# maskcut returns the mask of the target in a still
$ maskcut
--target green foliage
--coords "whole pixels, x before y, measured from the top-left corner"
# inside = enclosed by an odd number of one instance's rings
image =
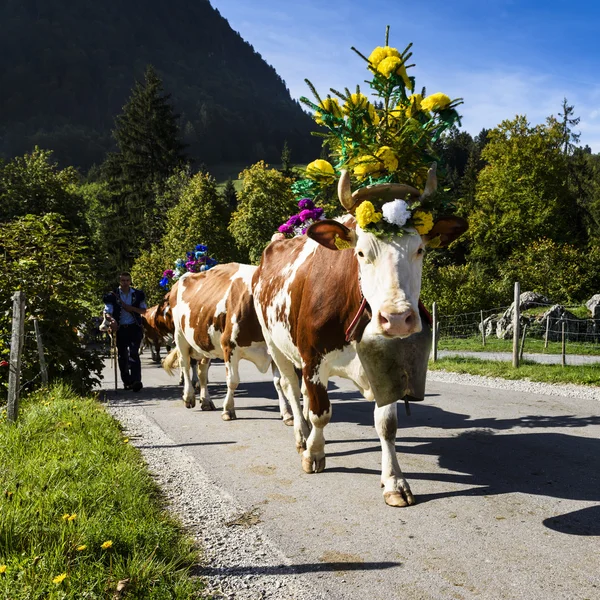
[[[489,133],[489,140],[482,153],[482,157],[489,164],[480,172],[477,188],[477,202],[469,216],[468,238],[471,242],[471,258],[492,265],[499,265],[511,255],[514,249],[543,236],[558,242],[579,241],[578,214],[577,205],[568,185],[568,162],[560,147],[564,138],[561,126],[551,117],[546,125],[530,126],[525,117],[517,117],[511,121],[505,121],[496,129]]]
[[[297,206],[290,188],[291,180],[275,169],[271,169],[261,160],[242,172],[243,187],[238,196],[239,202],[237,210],[232,216],[229,229],[238,247],[243,252],[248,256],[251,264],[258,264],[264,249],[271,240],[272,235],[277,231],[278,226],[285,222],[290,215],[297,212]]]
[[[71,166],[61,170],[52,158],[53,152],[36,148],[31,153],[0,164],[0,222],[5,222],[28,214],[41,215],[48,212],[60,213],[74,226],[79,227],[83,226],[83,209],[80,198],[76,194],[75,185],[79,178],[77,173]]]
[[[226,184],[222,192],[222,197],[225,203],[229,208],[232,212],[236,210],[238,202],[237,194],[234,183],[231,179],[228,179]]]
[[[519,281],[522,290],[533,290],[543,294],[554,302],[570,303],[588,300],[600,288],[599,249],[582,250],[571,244],[560,244],[546,238],[534,241],[515,251],[507,261],[498,267],[500,276],[508,282]]]
[[[22,379],[24,383],[34,380],[39,375],[39,365],[31,318],[38,318],[44,344],[49,377],[69,382],[75,389],[88,390],[96,382],[102,366],[98,355],[83,348],[77,336],[77,327],[90,324],[91,317],[97,314],[97,294],[96,283],[90,263],[90,250],[86,248],[82,239],[67,229],[67,221],[59,215],[49,213],[42,216],[29,215],[8,223],[0,224],[0,253],[5,258],[0,281],[0,359],[8,359],[8,336],[11,328],[12,292],[23,290],[26,296],[26,336],[24,350]],[[3,389],[7,384],[7,370],[3,368],[0,372],[0,385]]]
[[[0,422],[0,489],[0,564],[7,566],[5,573],[0,575],[0,597],[15,600],[39,600],[46,598],[78,600],[122,597],[115,592],[118,581],[129,580],[122,598],[186,600],[199,597],[202,583],[188,574],[197,557],[192,541],[183,534],[181,526],[172,519],[161,505],[159,490],[145,467],[138,451],[129,444],[115,421],[105,412],[97,401],[77,397],[65,386],[55,386],[24,399],[17,424]]]
[[[143,290],[146,296],[146,303],[148,307],[158,304],[165,294],[165,289],[160,286],[159,282],[164,271],[169,268],[173,269],[173,261],[169,259],[168,253],[162,250],[162,248],[156,246],[149,250],[145,248],[137,258],[131,270],[133,286]]]
[[[117,117],[116,128],[113,133],[119,148],[118,152],[108,155],[103,170],[112,194],[109,198],[108,215],[113,224],[117,239],[112,248],[113,260],[117,265],[127,267],[142,247],[157,243],[163,234],[164,220],[164,205],[156,201],[163,184],[184,162],[176,117],[169,102],[169,96],[163,94],[162,84],[152,67],[148,67],[143,83],[136,84],[122,114]]]

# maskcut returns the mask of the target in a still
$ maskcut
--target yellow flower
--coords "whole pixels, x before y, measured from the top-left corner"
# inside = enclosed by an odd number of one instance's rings
[[[398,160],[396,156],[391,148],[387,146],[383,146],[376,152],[376,156],[382,160],[386,169],[391,172],[396,170],[398,166]]]
[[[68,521],[72,522],[73,521],[77,518],[77,514],[75,512],[68,517]]]
[[[376,125],[379,123],[379,116],[376,111],[374,106],[370,103],[368,106],[368,113],[371,124]]]
[[[335,117],[340,118],[342,117],[342,110],[336,98],[329,97],[322,101],[320,105],[323,111],[331,114]],[[316,110],[314,117],[315,121],[319,124],[324,124],[322,117],[322,112]]]
[[[60,584],[67,576],[67,574],[66,573],[62,573],[54,578],[52,581],[56,584]]]
[[[334,168],[328,161],[321,159],[317,159],[306,166],[306,176],[311,179],[327,183],[328,182],[332,182],[336,177]]]
[[[369,60],[372,65],[376,67],[387,57],[395,57],[399,59],[401,55],[397,49],[387,46],[382,47],[377,47],[374,49],[369,57]]]
[[[437,110],[441,110],[445,108],[449,105],[451,101],[449,97],[442,93],[435,93],[428,96],[422,100],[421,105],[421,109],[428,111]]]
[[[363,178],[372,173],[378,172],[381,168],[381,163],[376,159],[372,156],[364,155],[357,158],[355,166],[353,168],[354,174],[358,177]]]
[[[383,59],[377,66],[377,71],[389,78],[392,73],[396,73],[401,66],[402,66],[402,62],[400,58],[394,56],[390,56]]]
[[[7,568],[7,566],[5,565],[0,565],[0,574],[4,574],[6,572]]]
[[[423,99],[421,94],[412,94],[408,99],[410,104],[406,109],[406,116],[410,118],[415,116],[418,112],[422,110],[422,101]]]
[[[364,109],[368,106],[368,101],[367,97],[360,93],[352,93],[347,102],[343,105],[342,109],[345,114],[349,114],[352,110],[359,109]]]
[[[123,443],[127,444],[129,442],[129,438],[125,438],[123,441]]]
[[[432,229],[434,224],[433,215],[429,212],[418,210],[413,214],[413,218],[415,221],[419,221],[419,224],[415,225],[415,228],[420,235],[424,235],[428,233]]]
[[[365,201],[360,204],[356,210],[355,215],[358,225],[362,228],[371,223],[376,223],[382,219],[382,213],[377,213],[373,204],[369,201]]]
[[[113,544],[112,540],[106,540],[101,546],[102,549],[107,549],[111,548]]]
[[[66,521],[70,518],[70,514],[68,513],[64,514],[63,513],[62,519]]]
[[[79,551],[83,551],[87,549],[87,545],[83,544],[78,546],[77,546],[76,550]]]

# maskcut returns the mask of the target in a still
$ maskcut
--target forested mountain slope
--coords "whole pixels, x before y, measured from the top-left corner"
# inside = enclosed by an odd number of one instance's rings
[[[147,64],[154,65],[181,118],[180,123],[189,156],[209,164],[239,161],[248,164],[258,159],[277,160],[286,138],[296,161],[309,160],[318,150],[318,143],[307,134],[313,127],[311,120],[290,96],[285,84],[277,74],[206,0],[101,0],[6,0],[0,4],[0,51],[3,61],[0,78],[0,154],[9,157],[27,152],[36,144],[53,149],[60,162],[85,168],[101,160],[112,145],[110,131],[136,80],[140,80]]]

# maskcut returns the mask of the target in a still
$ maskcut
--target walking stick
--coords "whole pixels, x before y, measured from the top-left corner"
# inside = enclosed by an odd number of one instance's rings
[[[116,336],[116,332],[111,332],[110,336],[111,340],[111,352],[114,372],[115,392],[118,388],[117,381],[118,383],[117,370],[117,357]]]

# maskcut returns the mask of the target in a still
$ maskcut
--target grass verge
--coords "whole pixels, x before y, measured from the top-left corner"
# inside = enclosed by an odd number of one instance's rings
[[[176,521],[164,510],[159,490],[142,462],[139,452],[128,443],[117,424],[95,400],[78,397],[66,387],[58,386],[35,394],[23,402],[17,424],[9,424],[4,416],[0,423],[0,590],[0,596],[11,600],[104,598],[187,599],[201,597],[202,583],[188,572],[197,559],[197,552]]]
[[[596,386],[600,386],[600,367],[596,365],[568,366],[540,364],[525,360],[518,369],[514,369],[511,362],[502,361],[484,360],[462,357],[439,358],[437,362],[429,361],[429,370],[444,370],[459,373],[464,373],[492,377],[498,377],[513,380],[525,380],[550,383],[566,383]]]
[[[486,347],[483,346],[481,336],[477,336],[466,338],[441,338],[438,347],[439,350],[467,351],[482,352],[512,352],[512,339],[506,340],[490,337],[486,339]],[[544,348],[544,340],[529,338],[525,340],[524,353],[561,354],[562,350],[562,346],[560,342],[555,342],[549,341],[548,348]],[[595,355],[600,355],[600,344],[585,343],[579,342],[567,342],[566,347],[567,354]]]

